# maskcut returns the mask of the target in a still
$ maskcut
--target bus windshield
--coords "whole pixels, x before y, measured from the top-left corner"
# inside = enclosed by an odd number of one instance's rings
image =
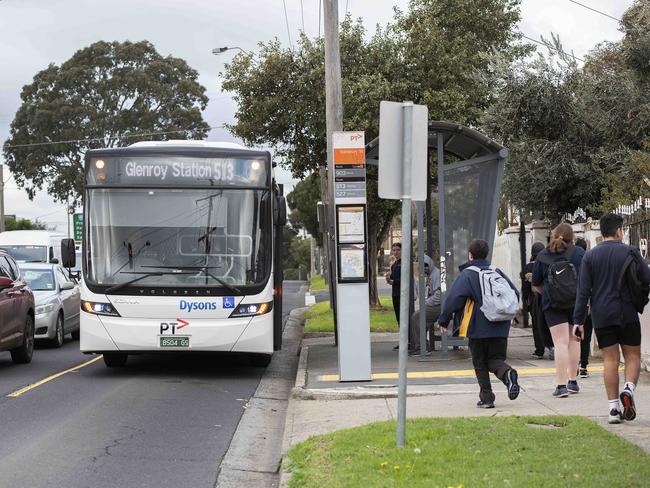
[[[0,245],[0,248],[9,253],[16,261],[37,262],[48,262],[47,246],[23,245]]]
[[[91,188],[87,192],[88,238],[86,279],[89,283],[104,286],[113,286],[140,278],[134,286],[212,288],[258,286],[268,280],[271,261],[271,223],[270,190],[266,189],[158,188],[127,189],[121,188]],[[144,276],[149,273],[158,273],[151,276]]]

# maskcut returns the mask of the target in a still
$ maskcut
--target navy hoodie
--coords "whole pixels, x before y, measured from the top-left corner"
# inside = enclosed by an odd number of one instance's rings
[[[574,314],[574,323],[579,324],[584,324],[587,313],[587,305],[590,303],[593,328],[601,328],[611,326],[621,326],[639,321],[639,316],[629,297],[624,295],[618,287],[618,283],[623,265],[630,252],[634,252],[642,264],[643,279],[646,283],[650,283],[650,270],[637,249],[616,240],[608,240],[602,242],[588,252],[583,259],[579,276],[578,291]]]
[[[471,298],[475,303],[467,334],[467,338],[476,339],[508,337],[511,324],[510,321],[490,322],[480,309],[482,302],[482,296],[479,279],[479,274],[466,268],[470,266],[475,266],[481,269],[487,269],[491,264],[486,260],[474,260],[462,266],[462,271],[454,282],[445,299],[443,309],[438,321],[441,326],[447,327],[454,313],[459,313],[464,309],[467,298]],[[517,291],[515,286],[501,270],[497,269],[498,273],[506,279],[513,290]]]

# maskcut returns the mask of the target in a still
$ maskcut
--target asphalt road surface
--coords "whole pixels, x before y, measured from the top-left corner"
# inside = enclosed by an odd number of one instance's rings
[[[64,374],[13,397],[8,396],[22,388],[89,361],[93,357],[82,355],[78,349],[78,342],[68,339],[61,349],[38,348],[30,365],[14,365],[6,352],[0,353],[0,488],[85,487],[213,487],[219,467],[248,400],[256,390],[264,369],[249,366],[245,359],[222,355],[132,356],[124,369],[107,369],[101,359]],[[284,285],[284,320],[292,309],[304,305],[303,282],[287,281]]]

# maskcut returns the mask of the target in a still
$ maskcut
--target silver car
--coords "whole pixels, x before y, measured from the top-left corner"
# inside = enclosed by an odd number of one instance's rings
[[[71,333],[73,339],[79,339],[80,310],[80,291],[75,279],[69,277],[67,272],[60,264],[24,262],[18,264],[28,285],[33,291],[35,302],[35,340],[47,340],[53,347],[61,347],[66,334]]]

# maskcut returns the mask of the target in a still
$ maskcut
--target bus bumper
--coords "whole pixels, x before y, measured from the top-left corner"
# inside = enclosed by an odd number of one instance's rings
[[[216,351],[273,354],[273,313],[268,313],[261,316],[232,319],[215,319],[197,318],[177,319],[170,321],[150,319],[103,316],[81,312],[80,350],[85,353],[110,351],[133,352],[156,352],[168,350],[177,351]],[[189,337],[189,347],[161,347],[161,337],[175,337]]]

